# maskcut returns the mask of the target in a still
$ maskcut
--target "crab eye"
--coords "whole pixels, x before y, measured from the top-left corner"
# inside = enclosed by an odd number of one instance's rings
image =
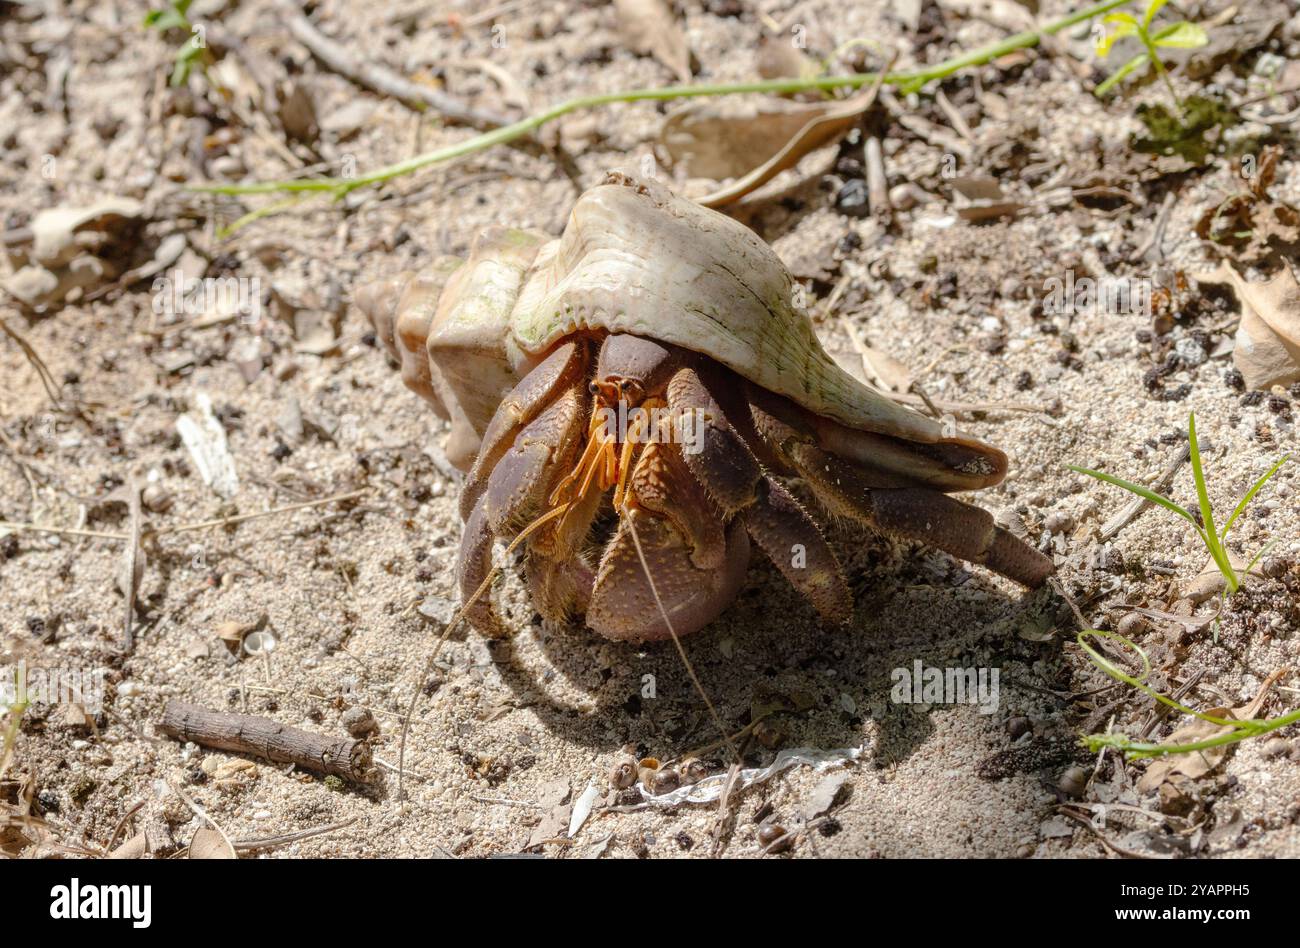
[[[624,379],[619,382],[619,388],[620,392],[625,393],[631,388],[632,383],[628,380]]]
[[[590,394],[595,395],[599,394],[600,388],[598,384],[594,381],[589,383],[588,388]]]

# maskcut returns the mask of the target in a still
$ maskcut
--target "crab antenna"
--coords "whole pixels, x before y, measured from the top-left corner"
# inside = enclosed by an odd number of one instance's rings
[[[467,613],[488,590],[502,570],[503,566],[494,566],[469,599],[463,603],[439,636],[429,657],[426,662],[418,685],[404,715],[399,744],[398,767],[398,800],[403,799],[404,755],[406,740],[415,705],[424,688],[434,663],[451,632]],[[565,503],[554,507],[527,525],[506,548],[504,556],[508,557],[525,540],[541,526],[568,510],[571,504]]]
[[[696,673],[673,626],[666,609],[659,594],[644,554],[631,511],[625,505],[623,510],[639,559],[657,606],[689,676],[705,704],[709,713],[737,763],[742,760],[738,750]]]

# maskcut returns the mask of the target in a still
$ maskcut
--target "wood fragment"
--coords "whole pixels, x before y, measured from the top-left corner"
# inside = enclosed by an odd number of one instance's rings
[[[887,225],[892,215],[892,211],[881,143],[878,137],[872,136],[867,139],[864,148],[869,207],[872,217]]]
[[[369,783],[372,773],[371,749],[364,741],[324,736],[288,726],[262,716],[216,711],[192,704],[173,700],[168,702],[158,726],[162,733],[179,740],[190,741],[206,747],[252,755],[277,763],[290,763],[315,772],[337,776],[359,783]]]
[[[141,488],[134,474],[131,474],[126,485],[129,514],[129,537],[123,558],[122,591],[125,599],[124,628],[121,650],[122,654],[128,655],[133,651],[136,604],[140,583],[143,577],[144,559],[141,547],[142,523]]]
[[[1147,240],[1130,254],[1130,262],[1145,261],[1152,264],[1160,264],[1164,258],[1163,243],[1165,234],[1176,200],[1175,194],[1171,191],[1166,196],[1157,216]]]
[[[492,130],[508,123],[505,118],[470,106],[440,91],[408,80],[381,65],[367,61],[355,52],[321,33],[304,14],[287,4],[283,8],[285,24],[292,35],[327,67],[363,87],[398,100],[419,111],[432,109],[448,120],[484,130]]]
[[[334,832],[349,826],[355,822],[355,817],[346,820],[318,827],[288,833],[270,837],[234,840],[233,847],[238,852],[265,850],[287,845],[309,838]]]
[[[1123,529],[1140,515],[1152,502],[1142,497],[1136,497],[1101,526],[1098,540],[1103,544],[1117,536]],[[1190,458],[1190,446],[1185,443],[1174,460],[1149,487],[1152,491],[1163,494],[1167,490],[1181,467]]]

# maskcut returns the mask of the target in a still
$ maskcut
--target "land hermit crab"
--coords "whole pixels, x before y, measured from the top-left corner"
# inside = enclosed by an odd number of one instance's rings
[[[1053,572],[1052,561],[997,525],[988,513],[946,495],[996,485],[1005,475],[1008,460],[1001,451],[900,406],[846,374],[819,344],[809,320],[792,302],[792,279],[774,252],[746,226],[649,183],[614,174],[578,198],[561,238],[496,227],[478,236],[466,260],[438,259],[421,271],[363,288],[355,296],[411,386],[451,425],[446,452],[467,474],[459,504],[464,526],[456,573],[469,620],[487,634],[503,631],[489,596],[483,596],[497,539],[523,543],[526,577],[535,607],[548,619],[582,615],[589,626],[609,638],[642,642],[697,631],[736,597],[747,571],[752,540],[829,623],[846,623],[854,605],[840,566],[812,518],[777,477],[800,476],[827,512],[936,547],[1032,587]]]

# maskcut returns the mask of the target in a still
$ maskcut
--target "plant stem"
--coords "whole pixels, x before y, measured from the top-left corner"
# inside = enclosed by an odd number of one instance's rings
[[[1146,27],[1139,24],[1138,31],[1139,38],[1145,47],[1153,68],[1163,81],[1170,95],[1175,110],[1181,120],[1183,116],[1181,103],[1170,78],[1160,59],[1159,52]]]
[[[1165,745],[1131,741],[1123,735],[1093,735],[1088,738],[1089,745],[1117,747],[1132,758],[1162,756],[1170,754],[1196,752],[1256,737],[1300,721],[1300,709],[1286,715],[1266,721],[1235,721],[1230,723],[1234,729],[1218,736],[1187,744]]]
[[[194,191],[234,195],[291,192],[326,192],[340,198],[356,188],[378,184],[434,164],[440,163],[518,139],[571,112],[621,102],[648,101],[754,93],[787,94],[815,90],[855,89],[877,81],[877,73],[860,73],[847,76],[784,78],[743,83],[667,86],[577,97],[510,124],[433,151],[378,169],[360,177],[261,182],[252,184],[190,186]],[[968,66],[982,65],[1015,50],[1035,46],[1044,35],[1055,34],[1088,19],[1126,4],[1131,0],[1104,0],[1047,24],[1037,30],[1024,31],[926,68],[885,74],[882,81],[911,93],[929,82],[946,77]]]

